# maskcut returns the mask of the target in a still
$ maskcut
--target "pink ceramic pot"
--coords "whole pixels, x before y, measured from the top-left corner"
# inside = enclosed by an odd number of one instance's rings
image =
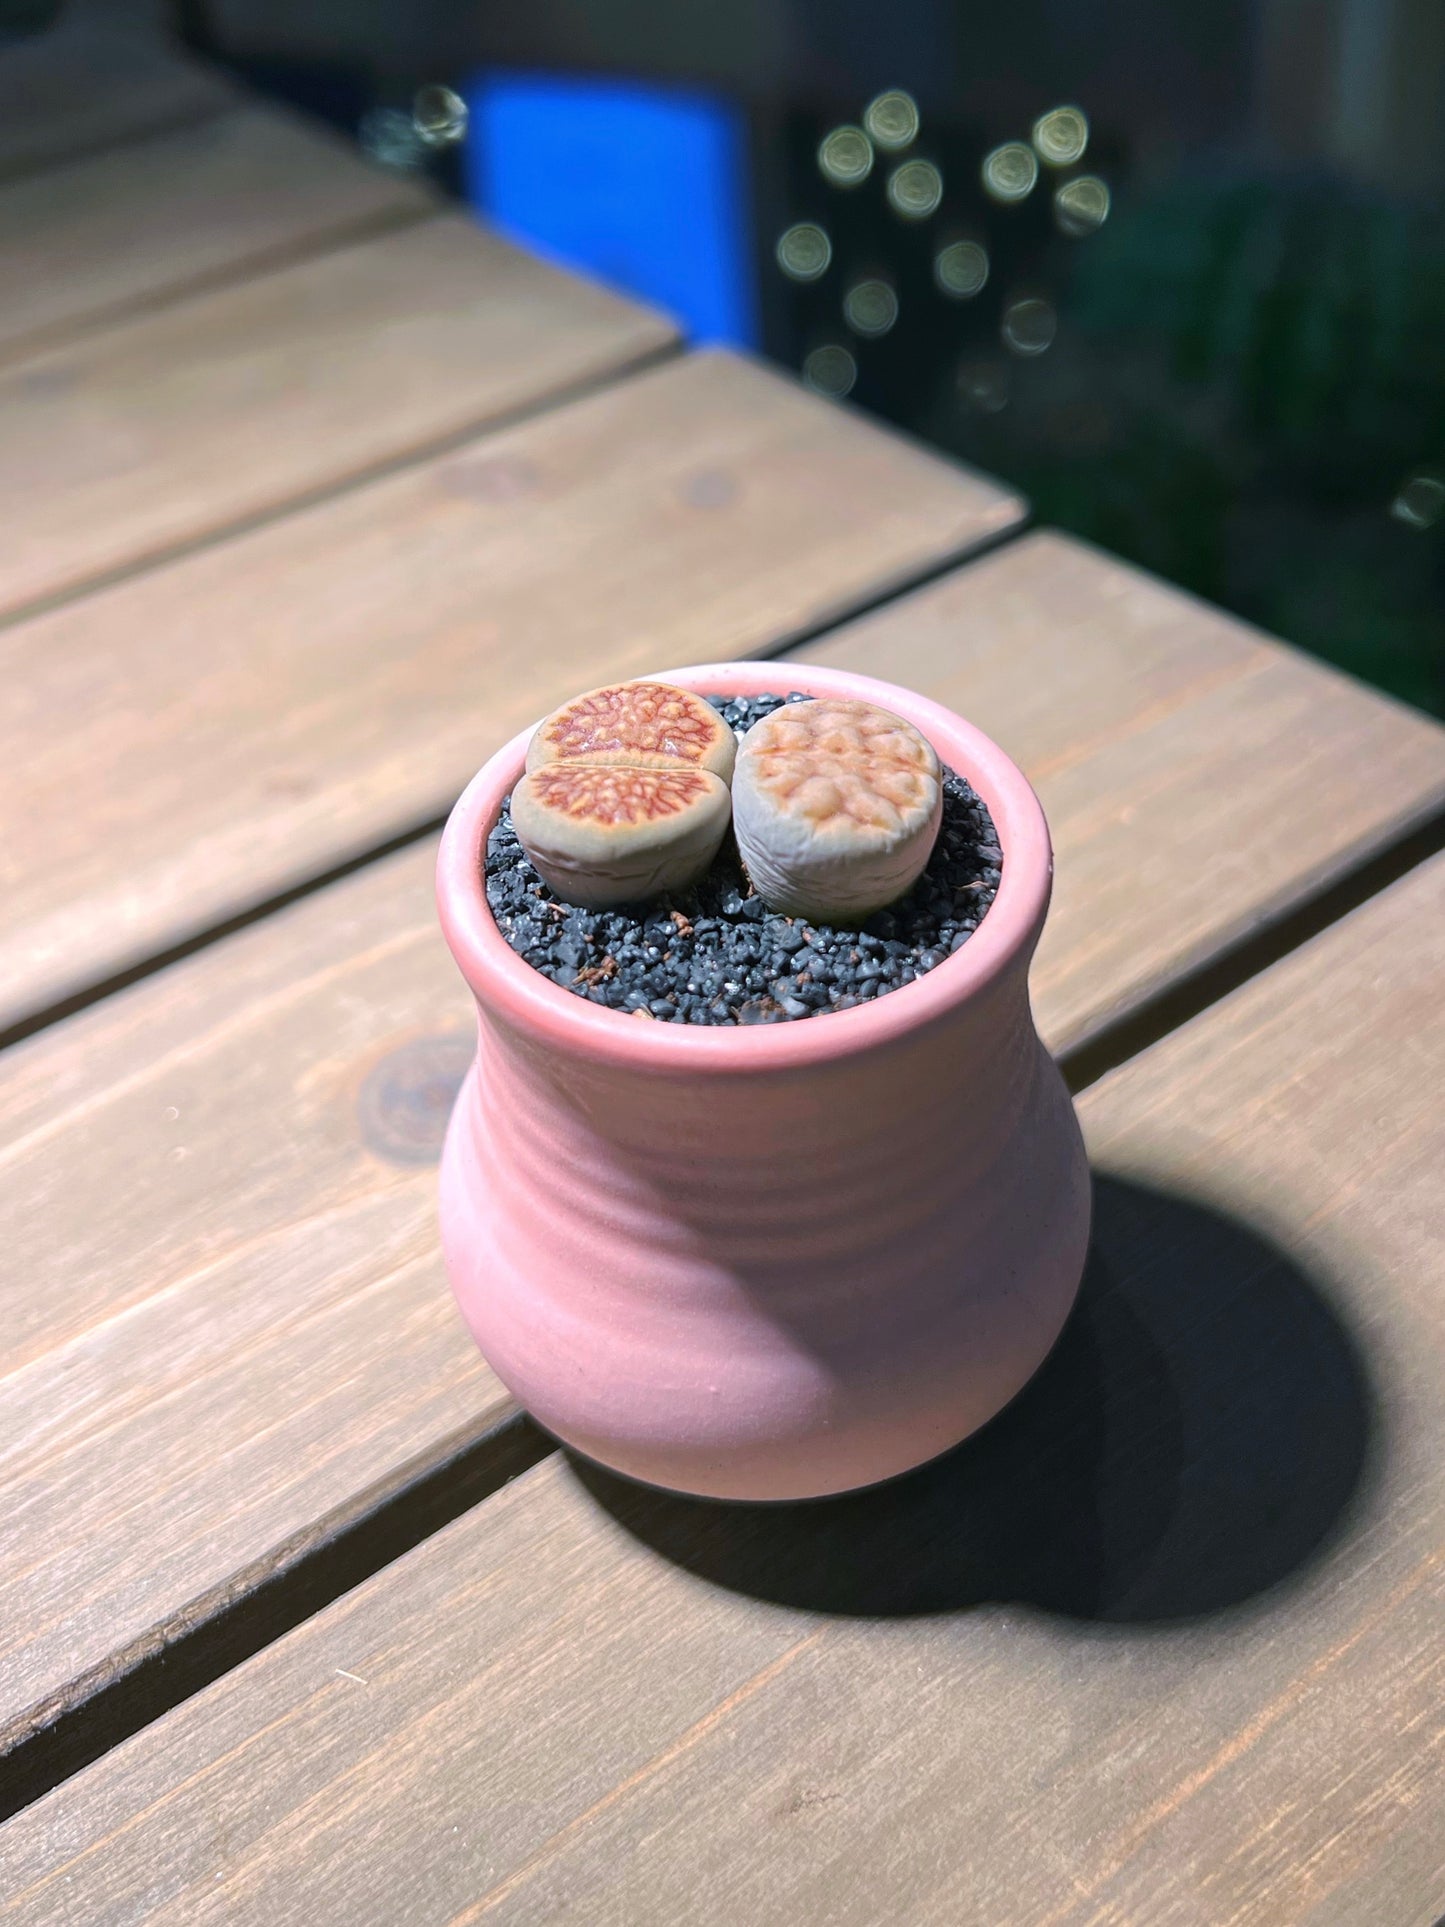
[[[953,713],[896,686],[804,664],[750,662],[666,672],[666,679],[706,693],[847,695],[876,702],[913,721],[988,803],[1005,856],[995,904],[963,950],[912,984],[851,1010],[762,1028],[679,1027],[607,1011],[559,989],[509,949],[486,907],[482,871],[487,836],[524,764],[525,734],[494,756],[457,803],[440,849],[438,888],[443,930],[480,1010],[479,1052],[452,1119],[441,1171],[441,1225],[451,1285],[478,1344],[500,1378],[543,1426],[593,1459],[641,1480],[697,1494],[771,1501],[841,1492],[899,1474],[961,1441],[1017,1394],[1050,1349],[1075,1297],[1084,1261],[1091,1196],[1083,1147],[1067,1090],[1033,1028],[1026,978],[1051,893],[1051,852],[1045,820],[1028,782],[996,746]]]

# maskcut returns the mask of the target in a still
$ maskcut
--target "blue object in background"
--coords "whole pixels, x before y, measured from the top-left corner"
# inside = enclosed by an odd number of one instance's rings
[[[757,333],[747,204],[745,123],[739,110],[712,97],[633,83],[492,72],[475,77],[467,91],[470,114],[466,159],[468,197],[498,228],[544,252],[662,307],[680,321],[694,340],[753,346]]]

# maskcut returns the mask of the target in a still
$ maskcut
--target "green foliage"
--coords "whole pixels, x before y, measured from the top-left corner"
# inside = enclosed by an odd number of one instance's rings
[[[1062,328],[1051,366],[1015,367],[1010,407],[989,421],[954,417],[953,442],[1029,491],[1040,517],[1097,541],[1421,706],[1445,713],[1445,522],[1423,529],[1390,513],[1405,478],[1445,460],[1445,226],[1437,216],[1372,201],[1330,182],[1193,179],[1116,199],[1110,223],[1093,239],[1060,246]],[[1081,406],[1094,426],[1078,433]]]

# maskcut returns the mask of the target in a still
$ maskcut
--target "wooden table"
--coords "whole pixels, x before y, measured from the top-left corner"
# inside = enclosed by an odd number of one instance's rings
[[[294,119],[151,47],[114,60],[76,32],[0,60],[0,822],[4,822],[0,1013],[0,1920],[20,1922],[609,1922],[1430,1923],[1445,1907],[1445,1227],[1444,731],[1232,619],[1028,519],[1016,496],[733,354],[686,352],[667,320],[532,260]],[[740,1510],[646,1493],[570,1460],[516,1412],[461,1330],[437,1260],[432,1188],[446,1093],[467,1057],[468,1003],[434,927],[428,884],[438,820],[497,743],[580,685],[682,661],[785,652],[900,679],[972,715],[1031,772],[1056,831],[1058,899],[1034,980],[1040,1022],[1075,1085],[1098,1175],[1098,1234],[1080,1309],[1046,1369],[1006,1416],[944,1462],[881,1492],[819,1506]]]

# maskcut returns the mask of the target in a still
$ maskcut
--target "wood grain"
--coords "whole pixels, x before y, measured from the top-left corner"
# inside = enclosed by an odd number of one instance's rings
[[[393,1388],[397,1304],[422,1345],[452,1345],[444,1382],[470,1386],[470,1356],[433,1261],[413,1265],[416,1195],[360,1154],[353,1100],[373,1059],[393,1048],[402,1001],[419,1036],[447,1035],[465,1018],[432,928],[427,846],[387,867],[384,883],[350,882],[273,925],[321,953],[335,915],[331,973],[302,1015],[253,980],[284,987],[296,966],[288,934],[269,958],[267,922],[6,1056],[0,1075],[0,1218],[7,1256],[0,1268],[0,1436],[15,1439],[16,1486],[0,1482],[0,1506],[16,1495],[18,1592],[0,1585],[0,1624],[16,1629],[0,1675],[0,1730],[15,1736],[56,1706],[72,1703],[277,1562],[277,1548],[333,1529],[326,1522],[457,1449],[457,1411],[434,1412],[425,1379],[412,1410]],[[1061,850],[1085,844],[1090,825],[1130,822],[1127,864],[1150,883],[1134,908],[1133,946],[1167,977],[1172,920],[1183,913],[1167,881],[1185,832],[1178,809],[1158,810],[1137,764],[1123,756],[1096,760],[1088,788],[1058,797],[1053,822]],[[1049,1038],[1093,1032],[1129,993],[1131,966],[1076,975],[1067,952],[1094,938],[1086,913],[1077,913],[1056,967],[1035,980],[1040,1022]],[[400,1431],[376,1430],[377,1451],[324,1460],[319,1484],[289,1473],[314,1447],[311,1406],[292,1412],[289,1362],[298,1318],[325,1354],[314,1396],[341,1438],[366,1441],[380,1399]],[[317,1239],[304,1290],[273,1256],[267,1195],[252,1172],[251,1130],[278,1134],[291,1164],[289,1191]],[[328,1336],[342,1321],[324,1259],[338,1140],[370,1175],[351,1197],[368,1270],[345,1305],[345,1351]],[[1112,629],[1081,628],[1064,655],[1102,716],[1131,714],[1145,652],[1115,649]],[[97,1458],[166,1467],[155,1523],[185,1518],[177,1565],[159,1555],[148,1515],[115,1503]],[[192,1114],[165,1092],[179,1067],[188,1088],[244,1093],[214,1100],[216,1141],[201,1159],[184,1132],[163,1140],[179,1166],[156,1191],[143,1178],[159,1162],[153,1138]],[[232,1371],[230,1324],[171,1323],[173,1277],[202,1304],[220,1274],[241,1297],[260,1334]],[[287,1098],[298,1023],[326,1061],[341,1063],[321,1117]],[[1005,741],[1037,722],[1037,690],[1055,671],[1019,648],[1013,708],[989,716]],[[1237,840],[1264,862],[1274,848],[1243,774],[1236,782]],[[376,932],[401,944],[411,977],[374,993],[369,973]],[[1150,675],[1162,682],[1172,646],[1190,663],[1189,644],[1216,619],[1183,602],[1184,642],[1157,639]],[[957,700],[946,657],[908,669],[926,693]],[[1360,704],[1362,745],[1378,721],[1374,698],[1328,681],[1329,701]],[[71,1427],[50,1452],[54,1401],[84,1380]],[[204,1452],[195,1449],[219,1379],[235,1394]],[[1313,670],[1300,663],[1296,734],[1308,738]],[[494,731],[511,729],[507,675],[496,674]],[[1237,911],[1217,886],[1218,945],[1231,940]],[[334,670],[308,701],[347,698]],[[1082,581],[1114,565],[1081,555]],[[202,1012],[174,1043],[175,1012]],[[180,1210],[174,1187],[185,1179],[201,1186]],[[1282,865],[1274,873],[1281,894],[1297,885]],[[697,637],[669,655],[708,653]],[[145,1329],[144,1346],[111,1336]],[[527,701],[522,665],[507,667]],[[495,1415],[483,1398],[475,1423]]]
[[[770,649],[843,614],[1016,523],[1018,500],[748,363],[707,354],[657,370],[0,633],[0,824],[27,826],[0,850],[8,919],[0,945],[0,1024],[44,1007],[445,810],[472,772],[507,735],[583,686],[606,677]]]
[[[1019,762],[1036,786],[1055,832],[1056,896],[1032,980],[1056,1051],[1073,1048],[1212,956],[1269,923],[1445,807],[1445,733],[1435,723],[1168,585],[1058,533],[1035,533],[810,646],[804,656],[925,690],[981,726]]]
[[[1445,860],[1437,860],[1091,1090],[1081,1105],[1101,1184],[1097,1255],[1079,1315],[1035,1387],[971,1447],[883,1494],[808,1508],[726,1508],[673,1501],[550,1460],[18,1817],[4,1835],[13,1922],[553,1921],[988,1922],[1429,1923],[1445,1882],[1441,1642],[1445,1239],[1442,1235]]]
[[[270,1574],[486,1429],[506,1402],[454,1316],[436,1251],[434,1152],[471,1039],[468,999],[434,930],[430,846],[383,863],[64,1028],[67,1032],[8,1054],[0,1087],[0,1203],[9,1241],[1,1266],[0,1748]]]
[[[219,74],[161,46],[156,38],[85,17],[86,10],[67,4],[55,29],[0,48],[0,178],[198,118],[234,103],[237,93]]]
[[[391,219],[422,216],[435,207],[434,199],[418,185],[369,164],[345,142],[280,110],[258,106],[241,109],[0,187],[0,355],[53,346],[56,335],[221,276],[239,279],[259,266]]]
[[[580,384],[615,375],[663,351],[676,337],[665,319],[525,256],[460,215],[440,217],[172,306],[0,371],[0,409],[7,427],[0,455],[0,511],[8,531],[0,569],[0,609],[37,602],[459,436]]]
[[[0,1218],[16,1229],[0,1269],[0,1493],[0,1744],[14,1742],[403,1482],[445,1460],[496,1416],[497,1392],[455,1321],[433,1250],[431,1157],[399,1170],[397,1127],[373,1116],[373,1071],[414,1040],[466,1038],[466,1002],[434,928],[428,844],[222,944],[5,1055],[0,1082]],[[959,541],[1007,497],[952,474],[757,371],[722,359],[675,366],[381,488],[268,531],[250,570],[216,552],[65,613],[55,657],[27,656],[30,674],[61,676],[35,715],[65,716],[106,783],[103,818],[116,832],[110,915],[143,878],[138,847],[209,817],[218,844],[195,860],[225,890],[276,807],[274,865],[291,837],[332,839],[350,811],[370,834],[443,805],[493,743],[583,681],[614,668],[768,646],[839,599],[863,593],[868,557],[883,576],[927,543]],[[132,654],[108,661],[99,605],[141,596]],[[207,606],[230,617],[199,659],[196,688],[175,672]],[[83,858],[98,821],[56,793],[54,816]],[[867,508],[876,497],[913,502],[906,529]],[[127,767],[104,745],[155,728]],[[338,758],[322,794],[307,777],[317,750]],[[333,529],[318,557],[308,520]],[[674,531],[666,554],[651,541],[660,523]]]

